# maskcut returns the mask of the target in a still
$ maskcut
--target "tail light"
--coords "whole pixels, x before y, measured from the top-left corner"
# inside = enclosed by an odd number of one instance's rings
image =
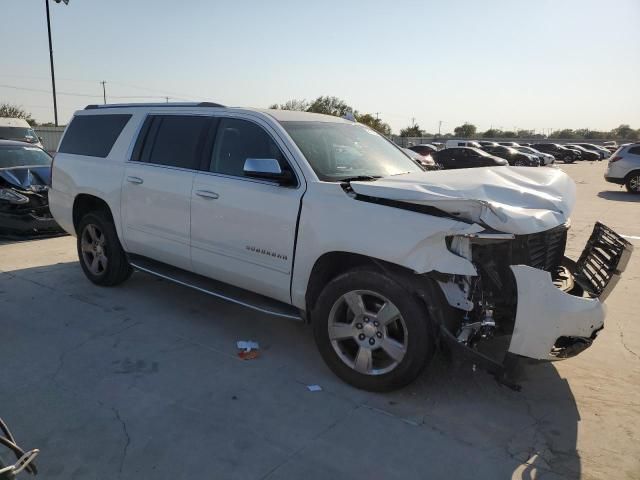
[[[609,163],[612,163],[622,159],[624,157],[620,156],[615,156],[609,159]]]

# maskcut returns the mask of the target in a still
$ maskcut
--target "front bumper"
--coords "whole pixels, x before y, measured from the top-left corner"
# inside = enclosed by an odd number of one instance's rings
[[[58,225],[49,212],[48,208],[16,213],[0,212],[0,235],[20,236],[54,235],[64,233],[60,226]]]
[[[569,292],[562,291],[553,283],[550,273],[524,265],[514,265],[510,267],[515,279],[517,288],[517,305],[514,329],[508,350],[510,353],[539,360],[558,360],[574,356],[590,346],[599,331],[604,328],[606,309],[604,302],[617,283],[629,260],[633,246],[603,224],[597,223],[589,240],[577,263],[565,258],[564,264],[574,286]]]

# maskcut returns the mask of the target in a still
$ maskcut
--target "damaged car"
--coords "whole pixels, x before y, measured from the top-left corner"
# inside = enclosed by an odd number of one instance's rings
[[[590,347],[605,324],[605,301],[627,265],[632,245],[604,225],[597,223],[581,257],[574,261],[564,255],[576,196],[574,182],[560,169],[529,169],[504,166],[464,170],[423,171],[400,148],[365,125],[330,116],[295,111],[234,108],[212,103],[93,105],[77,112],[63,135],[53,168],[50,198],[52,214],[65,230],[76,237],[79,264],[87,278],[96,285],[109,286],[125,282],[134,271],[159,277],[267,315],[300,319],[311,324],[318,349],[332,372],[357,388],[378,391],[397,389],[413,381],[429,363],[437,346],[446,346],[508,382],[508,367],[522,359],[549,361],[569,358]]]
[[[64,233],[50,214],[48,203],[48,186],[50,175],[52,159],[43,149],[16,141],[0,140],[0,236],[26,236],[59,234]]]

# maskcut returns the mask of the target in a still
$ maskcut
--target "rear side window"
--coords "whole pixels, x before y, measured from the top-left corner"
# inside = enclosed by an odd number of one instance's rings
[[[266,159],[277,159],[283,169],[289,168],[280,150],[271,137],[259,126],[251,122],[239,119],[226,118],[221,120],[215,140],[210,168],[211,172],[234,176],[244,176],[244,165],[247,158]]]
[[[628,152],[629,154],[640,155],[640,146],[636,146],[629,148]]]
[[[60,153],[76,154],[103,158],[107,157],[116,140],[131,117],[131,115],[125,114],[104,114],[102,115],[83,115],[75,116],[67,129],[59,149]]]
[[[203,141],[210,118],[202,116],[167,115],[165,116],[151,116],[145,123],[141,131],[132,159],[154,164],[195,170],[199,167]]]

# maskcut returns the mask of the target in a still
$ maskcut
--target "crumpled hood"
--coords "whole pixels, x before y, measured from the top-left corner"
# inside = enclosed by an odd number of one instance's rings
[[[49,182],[51,172],[51,168],[48,166],[36,166],[32,167],[19,167],[0,169],[0,177],[11,186],[27,190],[41,191],[45,189]]]
[[[517,167],[484,167],[480,168],[422,172],[385,177],[373,182],[351,182],[352,189],[358,194],[398,201],[432,206],[466,220],[479,223],[501,232],[517,234],[529,234],[547,230],[567,222],[575,204],[576,188],[573,180],[560,169]]]

